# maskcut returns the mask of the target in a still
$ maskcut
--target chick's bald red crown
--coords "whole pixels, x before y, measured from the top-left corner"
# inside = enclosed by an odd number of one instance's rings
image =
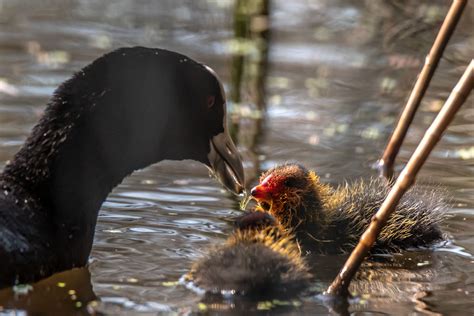
[[[272,173],[263,179],[258,185],[251,189],[251,194],[255,199],[260,200],[271,200],[274,196],[279,194],[283,192],[285,188],[285,181],[286,177],[281,175],[277,175]]]

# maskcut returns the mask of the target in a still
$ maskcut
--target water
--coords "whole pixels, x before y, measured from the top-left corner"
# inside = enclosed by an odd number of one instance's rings
[[[378,158],[447,10],[446,1],[279,1],[272,1],[266,97],[267,107],[255,145],[248,146],[248,139],[255,136],[240,133],[240,148],[244,155],[247,174],[252,184],[258,173],[280,162],[296,160],[317,171],[326,182],[334,183],[375,174],[370,166]],[[185,314],[207,309],[236,313],[269,309],[285,314],[325,314],[331,311],[317,295],[306,295],[286,306],[274,302],[220,301],[205,305],[202,297],[175,282],[209,246],[222,243],[231,230],[229,223],[239,212],[238,200],[224,191],[199,163],[164,162],[134,173],[110,194],[100,213],[89,267],[62,273],[26,288],[0,290],[0,303],[6,312],[65,314],[86,314],[94,311],[115,314],[174,312]],[[3,0],[0,4],[0,169],[17,151],[42,112],[55,87],[77,70],[102,54],[117,47],[139,45],[177,50],[214,67],[229,91],[232,32],[233,0],[184,1],[165,1]],[[435,250],[420,250],[379,259],[365,267],[354,286],[359,298],[351,301],[346,310],[357,313],[418,314],[465,314],[474,310],[474,141],[474,100],[471,96],[420,173],[419,182],[442,184],[452,197],[451,218],[441,226],[451,240]],[[406,162],[429,124],[474,54],[473,7],[470,3],[448,47],[401,152],[397,171]],[[315,276],[313,291],[319,292],[327,286],[345,260],[344,256],[317,256],[310,258]],[[239,118],[242,126],[253,126],[254,118]],[[251,93],[243,87],[243,103],[248,105]]]

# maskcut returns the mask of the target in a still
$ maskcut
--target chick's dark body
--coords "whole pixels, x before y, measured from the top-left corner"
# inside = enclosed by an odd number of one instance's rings
[[[344,253],[352,250],[389,193],[391,184],[384,179],[378,178],[362,179],[335,187],[322,183],[316,174],[297,164],[286,164],[271,169],[263,174],[259,185],[252,189],[253,194],[260,206],[274,216],[286,227],[292,230],[305,249],[320,253]],[[413,247],[426,247],[445,238],[438,224],[446,217],[447,204],[445,194],[442,189],[425,189],[415,185],[403,197],[376,241],[371,252],[396,252]]]

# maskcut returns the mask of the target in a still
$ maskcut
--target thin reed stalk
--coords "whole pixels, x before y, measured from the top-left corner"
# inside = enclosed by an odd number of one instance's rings
[[[466,4],[468,0],[454,0],[446,16],[438,34],[429,53],[425,59],[425,63],[413,88],[406,104],[381,158],[377,163],[376,167],[381,175],[387,178],[393,178],[395,159],[406,135],[409,127],[412,122],[416,112],[436,69],[445,48],[459,21]]]

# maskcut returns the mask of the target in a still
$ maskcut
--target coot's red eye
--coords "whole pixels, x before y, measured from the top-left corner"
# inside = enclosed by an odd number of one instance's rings
[[[215,96],[208,96],[207,100],[207,104],[208,108],[210,108],[214,106],[215,102]]]

